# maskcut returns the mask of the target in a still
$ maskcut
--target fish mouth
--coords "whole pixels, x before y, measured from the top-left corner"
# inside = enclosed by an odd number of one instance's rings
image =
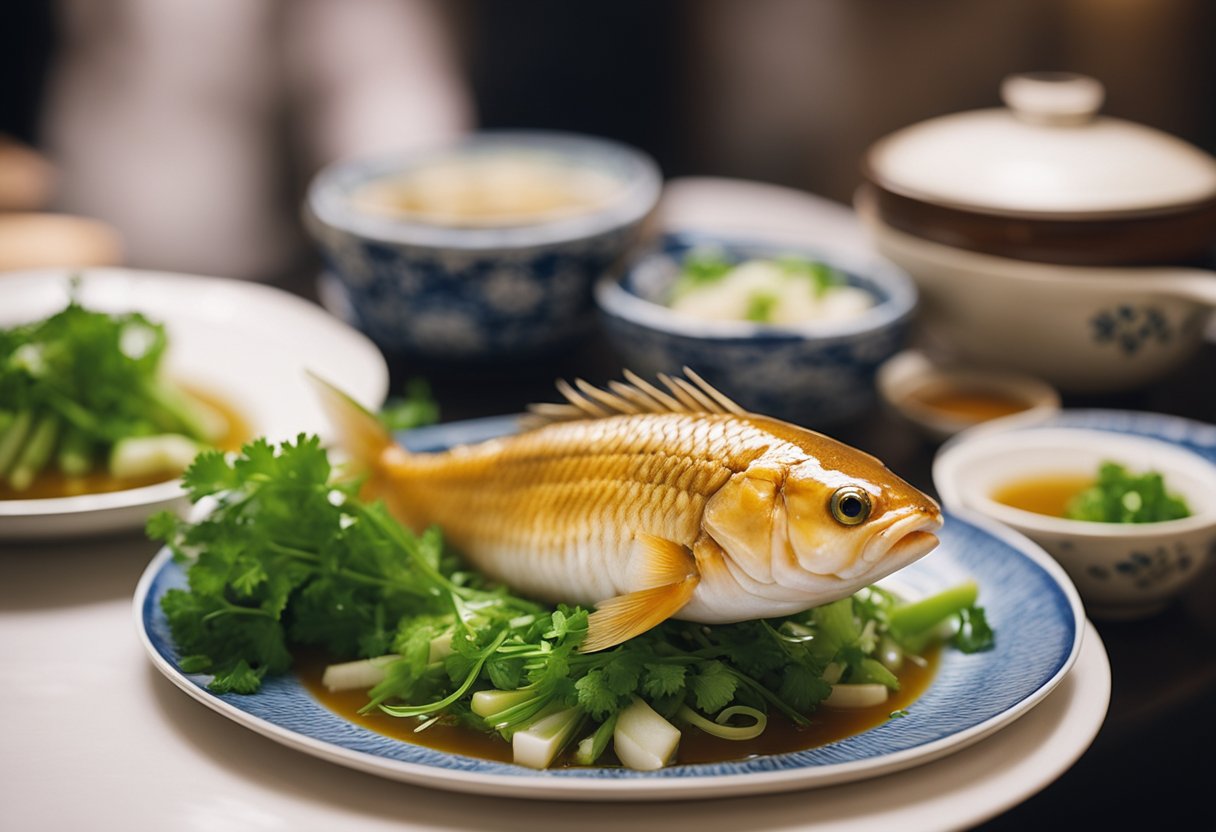
[[[894,558],[905,563],[909,563],[924,556],[937,547],[940,541],[936,534],[930,531],[922,530],[916,530],[907,533],[892,544],[887,553],[887,558]]]
[[[867,572],[867,580],[872,581],[903,568],[936,548],[940,541],[935,532],[943,526],[940,513],[911,510],[896,516],[868,540],[853,570],[849,570],[851,577]]]

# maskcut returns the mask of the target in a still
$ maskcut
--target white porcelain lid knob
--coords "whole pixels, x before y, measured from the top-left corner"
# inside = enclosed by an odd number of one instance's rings
[[[1000,92],[1003,101],[1020,120],[1042,124],[1073,125],[1092,120],[1101,108],[1105,94],[1103,85],[1094,78],[1070,73],[1028,73],[1008,76],[1002,83]]]

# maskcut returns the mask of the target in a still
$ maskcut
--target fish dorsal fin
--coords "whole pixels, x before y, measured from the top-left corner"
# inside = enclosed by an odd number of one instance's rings
[[[607,389],[595,387],[580,378],[572,385],[562,379],[557,382],[557,389],[565,399],[566,403],[544,403],[529,405],[526,426],[535,427],[550,423],[644,413],[703,413],[745,415],[747,411],[687,367],[683,367],[683,377],[659,374],[658,378],[666,391],[646,381],[632,371],[624,370],[624,381],[611,381]]]

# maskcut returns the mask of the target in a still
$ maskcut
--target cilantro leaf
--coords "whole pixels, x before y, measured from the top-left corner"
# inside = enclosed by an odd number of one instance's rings
[[[701,666],[688,682],[698,709],[705,713],[715,713],[729,704],[733,697],[738,683],[737,677],[720,661],[711,661]]]
[[[187,491],[192,502],[196,502],[206,496],[234,489],[238,481],[237,475],[221,451],[209,450],[199,454],[188,469],[182,475],[183,486]]]
[[[663,663],[648,663],[644,666],[645,672],[645,678],[641,688],[648,698],[655,698],[671,696],[682,693],[685,687],[686,667],[682,665]]]
[[[590,671],[575,682],[575,687],[578,704],[596,720],[601,720],[627,704],[606,680],[604,670],[596,668]]]
[[[231,693],[249,694],[259,690],[266,668],[253,669],[245,661],[241,660],[232,666],[216,673],[209,687],[216,693]]]
[[[987,621],[986,614],[983,608],[978,606],[972,606],[959,611],[960,626],[950,642],[952,646],[964,653],[973,653],[987,650],[995,647],[995,635]]]
[[[805,713],[809,713],[824,699],[831,693],[831,687],[820,675],[804,664],[792,663],[784,668],[777,695],[797,711]]]

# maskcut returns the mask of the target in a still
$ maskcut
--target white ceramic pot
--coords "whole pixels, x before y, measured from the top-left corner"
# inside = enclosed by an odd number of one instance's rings
[[[903,129],[873,145],[865,160],[866,183],[858,191],[854,205],[877,250],[912,274],[923,294],[917,325],[927,346],[954,360],[1027,372],[1070,392],[1104,392],[1137,388],[1175,369],[1197,350],[1216,302],[1216,273],[1209,270],[1216,247],[1216,158],[1166,133],[1097,114],[1103,90],[1095,80],[1076,76],[1013,76],[1002,87],[1007,107],[946,116]]]
[[[921,292],[921,306],[916,324],[926,346],[958,362],[1027,372],[1069,392],[1109,392],[1138,388],[1173,371],[1194,355],[1201,344],[1216,301],[1216,272],[1174,267],[1086,267],[1045,264],[984,255],[927,241],[885,225],[861,195],[856,206],[878,252],[911,274]]]

